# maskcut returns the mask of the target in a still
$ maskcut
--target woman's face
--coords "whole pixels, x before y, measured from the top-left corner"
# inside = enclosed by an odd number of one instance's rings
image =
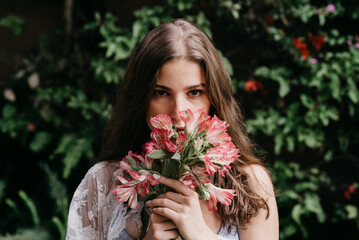
[[[161,68],[159,72],[153,96],[150,101],[146,119],[148,125],[151,130],[153,129],[149,119],[159,114],[166,114],[170,116],[173,124],[180,131],[184,129],[184,124],[179,117],[178,112],[183,110],[190,109],[193,111],[203,108],[208,115],[211,104],[207,94],[205,83],[205,78],[203,70],[200,64],[195,61],[182,60],[174,60],[166,62]]]

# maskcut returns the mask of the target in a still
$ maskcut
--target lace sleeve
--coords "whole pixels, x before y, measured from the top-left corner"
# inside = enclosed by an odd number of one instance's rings
[[[144,203],[139,203],[138,208],[133,210],[127,214],[127,207],[123,204],[118,204],[112,192],[118,182],[116,176],[118,174],[122,175],[118,162],[114,163],[102,162],[93,166],[87,173],[74,193],[70,206],[68,218],[66,240],[82,239],[111,240],[129,240],[138,239],[141,232],[142,226],[140,215]],[[219,236],[219,239],[224,240],[224,236]]]
[[[76,190],[71,201],[68,219],[66,240],[79,239],[97,239],[101,240],[107,238],[108,227],[112,217],[115,208],[118,204],[113,195],[112,190],[115,185],[116,175],[120,173],[118,163],[101,162],[93,166],[87,173]]]

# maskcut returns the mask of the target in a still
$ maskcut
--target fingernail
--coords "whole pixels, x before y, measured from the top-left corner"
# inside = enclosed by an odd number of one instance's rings
[[[146,202],[146,205],[148,205],[152,202],[150,200]]]

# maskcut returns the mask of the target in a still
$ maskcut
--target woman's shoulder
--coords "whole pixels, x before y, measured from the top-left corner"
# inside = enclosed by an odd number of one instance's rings
[[[269,172],[263,165],[259,164],[250,164],[246,166],[243,169],[248,176],[249,178],[249,182],[257,194],[265,199],[268,199],[269,197],[273,197],[274,193],[274,190],[272,180]]]
[[[80,185],[86,186],[92,188],[96,186],[101,189],[104,188],[102,187],[108,188],[114,185],[114,182],[117,180],[116,175],[121,174],[122,174],[122,171],[121,171],[119,162],[102,161],[102,162],[97,163],[90,168],[83,179],[82,183]]]
[[[279,239],[279,228],[278,213],[274,189],[270,175],[269,171],[263,166],[259,164],[251,164],[243,168],[248,176],[251,187],[254,192],[265,201],[268,208],[267,211],[265,209],[261,208],[256,216],[252,218],[250,223],[245,228],[240,230],[239,234],[242,239],[252,238],[259,239]]]
[[[116,171],[120,168],[120,164],[119,162],[107,161],[102,161],[93,165],[88,171],[86,175],[90,175],[94,176],[98,175],[102,175],[102,174]]]

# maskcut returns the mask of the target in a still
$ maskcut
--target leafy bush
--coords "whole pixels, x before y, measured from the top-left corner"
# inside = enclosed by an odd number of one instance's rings
[[[68,206],[73,192],[99,151],[101,133],[105,123],[111,113],[116,87],[120,82],[130,55],[137,43],[155,26],[174,18],[183,17],[196,23],[213,39],[233,80],[233,87],[245,113],[249,132],[258,145],[258,152],[266,159],[266,163],[272,172],[275,185],[278,191],[278,204],[280,216],[280,239],[357,239],[359,235],[358,194],[359,161],[358,156],[359,137],[358,124],[359,38],[356,27],[359,21],[359,3],[353,0],[343,1],[259,1],[203,0],[199,1],[181,0],[169,0],[150,7],[142,7],[134,12],[134,19],[130,27],[120,27],[117,18],[111,13],[93,13],[94,19],[73,33],[75,37],[63,44],[64,34],[55,33],[41,37],[36,54],[23,57],[22,64],[5,90],[1,105],[0,127],[4,157],[0,183],[0,205],[8,218],[0,221],[0,232],[8,235],[3,239],[26,239],[27,235],[38,232],[64,239]],[[0,22],[11,27],[20,24],[7,24],[10,20]]]

